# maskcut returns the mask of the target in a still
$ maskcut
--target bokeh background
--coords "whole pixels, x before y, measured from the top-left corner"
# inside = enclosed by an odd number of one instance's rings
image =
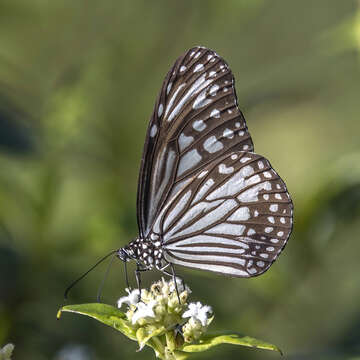
[[[274,343],[283,349],[286,359],[360,359],[360,353],[360,80],[360,1],[319,0],[315,1],[277,0],[178,1],[2,0],[0,4],[0,345],[12,341],[15,345],[14,359],[43,360],[147,359],[154,355],[146,349],[135,355],[136,345],[118,333],[88,318],[66,314],[57,322],[55,313],[63,301],[63,292],[68,284],[110,250],[124,245],[137,234],[135,203],[138,171],[148,119],[165,74],[176,58],[193,45],[204,45],[215,50],[228,61],[235,75],[240,107],[244,112],[257,152],[267,156],[286,182],[296,207],[294,232],[283,254],[265,275],[252,279],[230,279],[204,272],[177,269],[193,290],[193,299],[212,305],[216,314],[213,330],[230,329]],[[279,354],[225,346],[196,357],[200,359],[278,359]],[[93,302],[106,268],[104,264],[76,287],[70,295],[70,303]],[[112,268],[103,292],[103,301],[112,304],[124,293],[124,275],[121,263],[117,261]],[[145,285],[161,275],[155,272],[144,276]]]

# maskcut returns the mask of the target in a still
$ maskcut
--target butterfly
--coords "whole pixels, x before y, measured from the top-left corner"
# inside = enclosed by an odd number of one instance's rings
[[[164,272],[170,267],[173,271],[173,264],[238,277],[252,277],[264,273],[278,257],[286,244],[292,230],[293,220],[293,205],[285,184],[266,158],[254,152],[254,146],[243,115],[238,106],[234,83],[234,77],[228,65],[215,51],[202,47],[194,47],[178,58],[166,76],[155,105],[146,136],[139,176],[137,198],[137,216],[139,236],[124,247],[116,251],[117,257],[124,262],[135,260],[137,264],[137,273],[155,268]]]

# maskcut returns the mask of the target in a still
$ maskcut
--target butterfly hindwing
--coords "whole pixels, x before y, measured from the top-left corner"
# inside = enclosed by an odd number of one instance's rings
[[[254,153],[244,152],[233,152],[219,158],[201,170],[176,194],[165,205],[154,224],[153,232],[162,236],[165,259],[171,263],[228,274],[233,276],[248,277],[259,275],[268,269],[283,249],[292,230],[292,203],[284,183],[265,158]]]
[[[237,99],[234,86],[234,78],[231,71],[225,61],[214,52],[208,49],[200,47],[195,47],[178,58],[166,77],[155,105],[154,111],[147,132],[139,178],[137,209],[140,234],[143,238],[148,234],[154,221],[168,199],[174,195],[177,190],[189,182],[195,174],[218,158],[233,151],[253,151],[253,145],[243,116],[237,105]]]

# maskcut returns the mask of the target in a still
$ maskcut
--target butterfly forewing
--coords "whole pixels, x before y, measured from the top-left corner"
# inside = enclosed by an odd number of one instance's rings
[[[233,151],[253,151],[253,145],[244,118],[237,105],[237,101],[234,85],[234,78],[226,62],[214,52],[205,48],[197,47],[190,50],[178,59],[166,77],[156,103],[147,133],[139,177],[138,198],[137,202],[138,220],[140,234],[143,238],[148,235],[152,225],[162,209],[178,190],[190,183],[194,175],[210,164],[216,159]]]
[[[247,152],[232,152],[217,159],[196,173],[182,189],[167,202],[154,224],[153,231],[162,235],[165,258],[169,262],[189,267],[213,271],[241,277],[257,276],[267,270],[286,244],[292,228],[292,204],[285,185],[266,159],[256,154]]]

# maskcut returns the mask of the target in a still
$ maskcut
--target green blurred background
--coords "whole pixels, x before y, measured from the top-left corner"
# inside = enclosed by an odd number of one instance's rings
[[[67,285],[109,250],[122,246],[137,235],[135,204],[138,172],[147,123],[164,77],[174,60],[190,47],[200,45],[212,48],[227,60],[235,75],[240,107],[244,112],[257,152],[267,156],[286,182],[293,197],[295,208],[294,232],[283,254],[265,275],[252,279],[230,279],[209,273],[177,269],[193,290],[193,299],[212,305],[216,314],[213,330],[230,329],[275,343],[283,349],[286,359],[359,359],[360,353],[360,122],[360,2],[353,0],[319,0],[313,1],[271,0],[186,1],[2,0],[0,4],[0,345],[12,341],[15,345],[14,359],[43,360],[147,359],[153,355],[149,349],[135,354],[137,346],[113,330],[87,318],[66,314],[56,322],[56,312],[63,300],[63,292]],[[279,354],[225,346],[196,357],[202,359],[276,359]],[[70,303],[93,302],[106,268],[105,264],[76,287],[70,295]],[[121,263],[117,261],[113,266],[103,292],[103,300],[113,305],[124,292],[124,275]],[[143,276],[145,285],[159,277],[159,272]]]

